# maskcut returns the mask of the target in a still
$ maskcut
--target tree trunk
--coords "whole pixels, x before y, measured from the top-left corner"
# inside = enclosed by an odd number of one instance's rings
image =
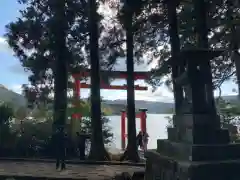
[[[125,159],[137,162],[139,159],[137,144],[136,133],[136,123],[135,106],[135,102],[134,81],[134,69],[133,44],[133,32],[132,25],[133,13],[131,12],[127,12],[126,17],[127,17],[125,22],[126,27],[126,31],[127,51],[127,63],[126,61],[127,67],[127,75],[128,73],[127,80],[127,103],[128,133],[128,143],[127,148],[122,158],[120,159]]]
[[[55,64],[53,71],[54,75],[54,113],[53,115],[55,127],[60,131],[58,135],[59,141],[55,145],[55,152],[60,159],[65,159],[65,154],[64,131],[66,119],[67,103],[67,86],[68,82],[67,57],[66,37],[67,25],[67,21],[65,17],[65,1],[57,1],[53,2],[55,3],[52,8],[53,8],[54,14],[52,28],[52,39],[51,39],[53,47],[52,52],[54,56]]]
[[[178,61],[178,56],[180,52],[180,41],[178,33],[178,24],[176,8],[177,6],[177,2],[175,1],[168,1],[167,6],[168,12],[169,32],[171,48],[172,63],[171,64],[172,69],[173,89],[174,97],[175,101],[175,113],[178,114],[183,102],[183,89],[180,85],[176,84],[175,79],[184,72],[183,71],[184,68],[182,64],[180,68],[176,61]]]
[[[55,14],[52,35],[53,33],[53,43],[54,51],[53,53],[55,58],[54,75],[54,122],[57,127],[60,126],[64,128],[66,120],[67,98],[67,84],[68,80],[67,59],[67,53],[66,40],[65,42],[66,36],[67,24],[66,20],[64,16],[65,8],[65,4],[60,1],[56,1],[55,10]]]
[[[238,43],[238,39],[237,28],[233,21],[234,21],[233,12],[234,5],[232,1],[233,0],[228,0],[227,3],[228,8],[227,12],[227,16],[231,32],[231,40],[230,45],[231,43],[231,49],[233,52],[232,59],[231,59],[235,65],[236,69],[236,74],[238,89],[238,98],[240,101],[240,55],[238,51],[239,47]]]
[[[235,57],[233,59],[234,63],[235,63],[236,70],[236,74],[238,89],[238,98],[240,101],[240,56],[238,52],[234,52],[235,54],[234,55]]]
[[[89,8],[90,12],[89,17],[90,42],[90,52],[91,74],[91,126],[92,130],[91,141],[91,148],[90,152],[89,159],[93,160],[97,160],[99,161],[108,159],[108,158],[104,145],[103,138],[103,134],[101,118],[101,107],[100,86],[100,72],[99,53],[98,40],[99,36],[98,31],[99,31],[98,24],[98,18],[97,13],[96,0],[89,0]]]
[[[236,71],[237,84],[238,88],[238,98],[240,101],[240,54],[238,52],[237,46],[238,46],[236,42],[236,46],[234,50],[233,48],[233,54],[231,59],[235,65]]]

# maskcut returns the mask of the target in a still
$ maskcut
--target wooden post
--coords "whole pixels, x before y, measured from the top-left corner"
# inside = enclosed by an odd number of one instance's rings
[[[71,137],[74,139],[76,135],[76,132],[80,132],[79,131],[81,124],[81,114],[78,112],[74,112],[70,121],[70,127]],[[73,106],[76,110],[79,106],[80,90],[81,86],[79,78],[75,76],[73,76],[74,80],[73,97],[74,98],[73,102]]]
[[[122,150],[124,150],[126,146],[126,126],[125,128],[126,124],[126,111],[124,110],[122,110],[121,115],[121,146]]]
[[[146,120],[147,118],[146,114],[147,110],[148,109],[139,109],[140,113],[140,121],[141,131],[146,132],[147,128]]]
[[[77,77],[73,77],[74,79],[74,93],[73,91],[74,97],[74,107],[77,108],[79,104],[78,103],[80,96],[80,91],[81,85],[80,81]],[[81,117],[80,116],[80,114],[78,113],[74,113],[74,117],[77,118]]]

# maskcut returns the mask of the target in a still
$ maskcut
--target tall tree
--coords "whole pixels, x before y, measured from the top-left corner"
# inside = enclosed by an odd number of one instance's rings
[[[126,154],[127,159],[134,161],[139,161],[139,157],[138,152],[136,140],[136,123],[135,104],[135,100],[134,79],[134,64],[133,49],[134,51],[133,44],[133,24],[132,26],[133,20],[133,10],[131,6],[133,4],[128,0],[126,2],[125,22],[126,34],[126,40],[127,54],[126,58],[127,72],[128,76],[127,77],[127,108],[128,128],[128,142]]]
[[[82,117],[81,120],[81,122],[78,121],[80,120],[71,119],[72,124],[71,129],[73,132],[75,137],[77,131],[78,133],[79,131],[84,133],[91,134],[92,130],[91,125],[91,99],[88,99],[88,101],[84,101],[80,100],[79,104],[80,104],[78,108],[74,107],[70,108],[68,108],[68,117],[70,117],[75,113],[80,113]],[[110,128],[109,123],[110,119],[107,116],[111,115],[111,109],[104,108],[100,108],[102,109],[102,115],[101,119],[103,134],[104,144],[107,144],[111,142],[113,137],[113,135],[111,127]]]
[[[150,0],[144,4],[142,13],[138,14],[138,15],[133,22],[135,53],[135,57],[141,57],[144,53],[150,61],[154,60],[157,61],[157,65],[153,70],[153,75],[148,82],[157,87],[165,83],[168,85],[173,85],[170,76],[171,70],[170,65],[166,63],[171,56],[170,54],[168,29],[167,14],[164,8],[165,1],[163,0],[158,1]],[[207,2],[208,10],[209,11],[207,19],[209,30],[209,47],[213,49],[225,49],[224,53],[220,56],[212,61],[212,69],[214,85],[214,88],[219,88],[224,82],[233,78],[238,83],[238,55],[236,49],[237,43],[239,39],[237,35],[239,30],[238,26],[239,22],[239,5],[238,1],[230,0],[224,1],[211,1]],[[195,18],[190,14],[193,10],[193,4],[189,1],[181,1],[177,12],[179,19],[179,36],[181,44],[181,49],[187,48],[196,47],[196,38],[193,26],[195,22]],[[124,38],[122,42],[126,42]],[[236,78],[232,76],[236,74]],[[235,52],[233,52],[235,48]],[[161,78],[166,77],[168,78]]]
[[[20,16],[17,20],[10,23],[5,27],[7,31],[6,36],[9,45],[14,51],[24,69],[29,72],[29,80],[30,84],[24,85],[23,88],[30,104],[34,104],[37,102],[42,102],[47,103],[52,100],[49,98],[49,94],[53,92],[54,82],[53,71],[55,67],[55,62],[56,58],[53,57],[52,48],[53,42],[51,41],[52,37],[51,31],[54,13],[51,7],[54,1],[46,0],[20,0],[19,2],[23,4],[24,9],[20,11]],[[66,40],[67,54],[67,58],[66,58],[69,74],[78,73],[89,66],[89,33],[87,23],[88,25],[88,2],[80,0],[65,0],[66,6],[65,18],[67,22]],[[106,24],[102,22],[102,16],[99,16],[99,33],[101,34],[101,51],[101,66],[107,67],[111,64],[109,60],[115,56],[111,49],[107,45],[111,46],[112,40],[112,36],[110,37],[102,35],[102,34],[106,34],[106,31],[112,31],[112,27],[105,28]],[[69,81],[69,87],[71,90],[72,86]]]
[[[226,14],[227,18],[228,21],[226,25],[228,26],[230,30],[229,30],[231,34],[230,37],[229,42],[230,40],[230,49],[229,47],[230,53],[230,57],[232,61],[235,65],[236,71],[236,80],[238,87],[238,97],[240,100],[240,62],[239,43],[239,36],[237,30],[238,32],[239,27],[238,22],[237,22],[239,18],[239,14],[234,13],[235,10],[236,12],[236,7],[235,9],[234,4],[239,6],[239,3],[236,4],[235,1],[231,0],[227,0],[226,2],[227,6],[227,10]]]
[[[109,158],[105,149],[104,145],[103,136],[101,112],[101,106],[100,85],[100,70],[99,51],[99,47],[98,43],[99,37],[99,17],[97,11],[97,7],[96,0],[89,0],[89,21],[90,43],[90,50],[91,80],[91,125],[92,129],[91,144],[91,148],[89,158],[95,160],[106,160],[106,158],[110,159]]]
[[[121,160],[128,159],[126,160],[136,161],[136,162],[140,160],[138,153],[138,149],[136,141],[137,141],[136,136],[136,123],[135,104],[135,100],[134,79],[134,27],[133,24],[135,16],[139,15],[141,11],[141,7],[143,6],[143,1],[136,1],[126,0],[122,2],[123,5],[120,11],[119,17],[121,22],[122,22],[123,26],[126,31],[126,54],[127,76],[127,103],[128,133],[128,144],[126,150],[121,158]]]
[[[64,1],[54,0],[56,1],[51,1],[50,7],[52,10],[53,14],[52,27],[50,28],[50,32],[52,35],[51,39],[50,39],[52,43],[52,53],[54,58],[56,59],[53,71],[54,79],[54,119],[55,125],[65,127],[66,120],[67,116],[66,112],[67,110],[67,96],[68,68],[67,70],[68,63],[67,65],[68,51],[66,45],[66,41],[68,26],[68,21],[66,18],[66,2]]]
[[[132,7],[133,3],[129,1],[131,0],[126,0],[125,9],[125,19],[126,39],[127,57],[126,55],[127,75],[128,73],[127,80],[127,108],[128,128],[128,143],[126,152],[125,152],[127,159],[134,161],[139,161],[139,157],[138,152],[136,140],[136,128],[135,101],[134,80],[134,70],[133,43],[133,24],[132,26],[133,20],[133,15],[134,13]]]
[[[0,106],[0,147],[6,142],[8,138],[7,138],[10,134],[10,122],[14,116],[13,108],[8,105],[9,104],[3,103],[1,101]]]
[[[77,1],[61,0],[63,1],[55,0],[44,0],[40,1],[36,0],[21,0],[20,2],[25,4],[27,8],[21,12],[22,17],[15,22],[11,23],[7,26],[8,31],[7,36],[9,44],[14,50],[25,68],[26,66],[32,73],[30,80],[35,89],[34,93],[39,91],[47,93],[36,94],[34,98],[32,98],[33,102],[40,103],[36,100],[36,96],[41,100],[45,101],[48,97],[50,90],[48,84],[52,85],[50,80],[54,79],[53,91],[54,93],[54,122],[55,128],[59,129],[62,137],[64,132],[66,117],[67,99],[68,69],[69,65],[75,64],[73,56],[78,63],[82,63],[81,53],[76,53],[76,48],[72,47],[73,43],[69,43],[71,40],[76,42],[73,27],[79,12],[75,9],[74,5],[78,6],[80,3],[80,6],[84,5]],[[32,50],[34,52],[29,52],[28,50]]]
[[[88,15],[88,2],[80,0],[66,0],[62,1],[40,0],[20,0],[19,2],[24,4],[25,9],[20,12],[21,16],[14,22],[7,25],[7,32],[6,36],[9,44],[25,69],[32,73],[29,77],[30,85],[25,85],[24,87],[26,96],[31,104],[36,104],[44,102],[45,104],[52,103],[52,101],[50,97],[51,93],[55,93],[55,97],[54,109],[61,109],[55,117],[60,124],[64,125],[65,109],[64,111],[66,105],[65,100],[67,90],[67,86],[66,82],[68,77],[67,70],[69,74],[80,72],[85,68],[89,66],[88,58],[89,58],[89,46]],[[101,54],[105,59],[102,58],[101,65],[108,66],[110,61],[104,60],[115,55],[111,52],[111,48],[107,48],[106,44],[111,42],[111,38],[105,36],[102,37],[101,50]],[[94,29],[102,33],[105,29],[104,23],[99,23],[100,25],[99,29]],[[101,16],[98,16],[98,22],[101,20]],[[72,89],[70,82],[68,87]],[[60,96],[61,100],[57,100]],[[61,119],[58,115],[62,115]],[[60,8],[64,5],[63,9]]]
[[[169,1],[168,0],[167,5],[169,28],[169,32],[171,48],[171,54],[172,60],[171,64],[172,70],[172,79],[176,79],[181,73],[183,67],[181,67],[177,64],[178,58],[178,56],[180,52],[180,42],[178,34],[178,29],[177,11],[176,9],[178,5],[175,1]],[[182,87],[178,85],[174,80],[173,82],[173,89],[175,101],[175,113],[179,113],[176,111],[179,110],[183,100],[183,92]]]
[[[19,2],[24,4],[24,9],[20,13],[20,17],[6,26],[7,30],[6,36],[9,45],[14,51],[16,55],[25,69],[30,72],[29,80],[31,84],[23,86],[25,90],[25,94],[32,105],[38,102],[43,102],[48,103],[50,93],[53,93],[54,83],[55,83],[54,78],[57,67],[56,61],[60,58],[58,56],[64,58],[65,63],[64,67],[69,67],[69,70],[83,67],[87,64],[85,52],[87,49],[86,43],[88,34],[86,25],[87,19],[87,2],[78,0],[74,1],[64,0],[65,5],[64,14],[63,14],[65,22],[61,22],[61,24],[57,24],[58,19],[56,19],[56,7],[59,2],[44,0],[39,1],[37,0],[20,0]],[[63,45],[57,44],[55,40],[58,35],[62,35],[64,35],[62,44],[65,43],[64,47],[59,47]],[[60,52],[60,48],[65,48],[65,50],[59,54],[55,52],[57,45]],[[58,29],[59,26],[65,26],[63,30]],[[61,34],[60,31],[65,31]]]

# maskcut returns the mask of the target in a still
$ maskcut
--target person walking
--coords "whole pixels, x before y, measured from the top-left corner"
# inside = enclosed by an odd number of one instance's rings
[[[140,148],[138,147],[142,148],[143,146],[143,135],[142,131],[139,131],[139,132],[136,138],[137,142],[137,147]]]

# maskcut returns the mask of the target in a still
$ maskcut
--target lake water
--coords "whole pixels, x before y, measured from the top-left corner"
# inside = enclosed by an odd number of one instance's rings
[[[168,124],[168,119],[165,117],[170,117],[173,115],[169,114],[147,114],[147,131],[149,135],[149,141],[148,148],[151,149],[156,149],[157,147],[157,139],[163,139],[167,138],[167,131],[166,127]],[[109,123],[112,128],[113,133],[114,135],[113,146],[116,148],[120,149],[121,147],[121,117],[119,116],[109,116],[110,120],[110,122]],[[140,119],[136,119],[136,128],[137,132],[140,131]]]

